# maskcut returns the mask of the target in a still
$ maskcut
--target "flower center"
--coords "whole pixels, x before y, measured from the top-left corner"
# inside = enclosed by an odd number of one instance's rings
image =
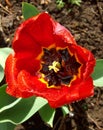
[[[61,86],[62,84],[69,85],[69,84],[74,77],[74,75],[76,75],[80,72],[78,71],[81,65],[77,60],[75,56],[70,54],[67,48],[55,50],[57,49],[53,48],[49,49],[43,48],[43,54],[41,58],[41,67],[40,71],[43,75],[43,79],[48,83],[48,87],[50,87],[52,85],[57,86]]]

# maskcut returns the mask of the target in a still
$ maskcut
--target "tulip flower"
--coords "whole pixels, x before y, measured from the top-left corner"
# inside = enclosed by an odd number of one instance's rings
[[[60,107],[66,104],[69,104],[75,101],[81,100],[93,95],[94,91],[93,81],[91,77],[91,74],[95,65],[95,59],[91,52],[85,48],[77,44],[72,35],[65,27],[56,22],[48,13],[44,12],[39,14],[24,21],[18,28],[16,32],[12,43],[12,47],[15,53],[9,55],[6,61],[5,71],[7,86],[6,92],[14,97],[18,97],[27,98],[31,96],[39,96],[47,99],[51,107],[55,108]]]

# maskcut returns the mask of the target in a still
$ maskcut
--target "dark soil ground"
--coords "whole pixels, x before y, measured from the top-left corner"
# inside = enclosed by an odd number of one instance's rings
[[[41,5],[40,1],[44,1],[42,0],[28,0],[28,2],[29,2],[36,6],[39,10],[44,11],[44,10],[49,12],[56,20],[69,29],[74,36],[78,44],[87,48],[95,55],[96,59],[101,58],[103,58],[103,0],[83,0],[80,7],[78,6],[68,4],[66,0],[65,0],[66,2],[65,7],[60,10],[58,9],[56,5],[55,0],[51,0],[51,3]],[[51,128],[44,123],[41,119],[38,113],[36,114],[24,123],[15,128],[15,130],[103,130],[103,88],[95,88],[95,95],[92,97],[82,101],[72,104],[71,105],[73,109],[74,116],[67,115],[66,117],[63,117],[60,109],[57,109],[57,111],[54,122],[54,126],[55,127]],[[2,47],[11,46],[11,42],[15,31],[16,29],[23,20],[22,17],[21,8],[21,4],[22,0],[11,0],[9,4],[9,0],[0,0],[0,47]],[[46,1],[48,0],[43,0]]]

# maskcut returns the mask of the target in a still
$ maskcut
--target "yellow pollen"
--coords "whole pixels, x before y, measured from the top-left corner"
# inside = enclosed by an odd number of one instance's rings
[[[55,61],[53,61],[52,65],[49,66],[49,70],[52,70],[53,69],[56,74],[60,69],[61,66],[59,62]]]

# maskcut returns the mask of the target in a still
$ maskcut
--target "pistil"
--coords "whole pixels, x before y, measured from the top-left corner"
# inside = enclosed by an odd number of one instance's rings
[[[54,62],[53,60],[52,65],[47,66],[49,67],[49,70],[54,70],[55,74],[56,73],[60,70],[61,66],[59,62],[55,61]]]

